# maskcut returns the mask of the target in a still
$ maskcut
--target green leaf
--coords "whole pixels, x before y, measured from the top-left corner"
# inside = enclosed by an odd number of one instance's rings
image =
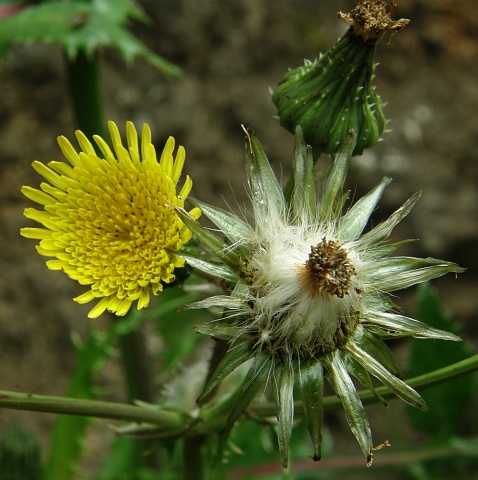
[[[374,289],[384,292],[391,292],[407,288],[418,283],[422,283],[449,273],[461,273],[465,270],[454,263],[431,258],[424,259],[409,257],[391,257],[386,259],[377,261],[370,264],[367,275],[371,280]]]
[[[162,374],[166,374],[179,365],[181,361],[185,356],[190,355],[198,344],[203,338],[195,332],[193,327],[197,323],[205,323],[211,319],[207,311],[200,312],[196,311],[186,311],[182,310],[180,314],[177,313],[178,309],[187,303],[192,302],[198,299],[197,295],[186,293],[178,287],[165,289],[162,293],[157,306],[151,313],[158,319],[156,326],[158,332],[164,341],[163,347],[160,354],[163,363],[162,368]]]
[[[385,399],[379,395],[378,395],[373,385],[372,380],[369,373],[366,368],[359,363],[354,357],[345,352],[339,351],[340,355],[341,353],[342,360],[348,372],[359,381],[361,385],[371,391],[384,406],[389,406]]]
[[[116,437],[112,442],[111,447],[111,451],[96,480],[115,480],[139,478],[134,476],[140,470],[145,468],[145,464],[144,443],[134,439]]]
[[[391,373],[379,362],[351,340],[350,340],[343,345],[343,350],[347,352],[351,355],[368,371],[377,378],[385,385],[392,389],[396,395],[406,402],[422,410],[426,410],[427,406],[419,394],[404,382]]]
[[[397,367],[392,353],[386,344],[369,329],[356,329],[352,337],[353,341],[385,367],[389,371],[396,376],[400,376],[400,373]]]
[[[23,43],[28,44],[38,42],[59,44],[63,47],[69,58],[74,59],[81,50],[91,56],[99,47],[111,47],[117,49],[124,59],[129,62],[136,57],[142,57],[168,75],[180,75],[180,69],[150,50],[138,40],[124,27],[129,19],[145,20],[144,14],[128,0],[94,0],[87,2],[77,0],[68,2],[54,1],[29,6],[11,17],[0,20],[0,57],[5,55],[10,47],[16,43]]]
[[[385,221],[381,223],[365,234],[358,240],[358,245],[367,245],[376,244],[388,238],[394,227],[404,219],[412,209],[421,196],[421,192],[418,192],[411,197]]]
[[[234,246],[234,248],[239,247],[244,243],[244,240],[251,238],[254,233],[252,227],[242,220],[236,215],[230,212],[189,197],[188,201],[196,207],[200,208],[203,214],[219,228]]]
[[[202,258],[198,258],[197,256],[181,253],[178,256],[185,259],[188,265],[195,269],[217,278],[223,279],[226,283],[231,284],[235,284],[239,280],[238,276],[232,268],[224,264],[214,263]]]
[[[76,464],[82,453],[82,443],[86,428],[90,420],[86,417],[69,415],[61,415],[57,417],[54,427],[51,440],[50,453],[45,471],[45,478],[49,480],[65,480],[72,478]],[[86,343],[82,343],[77,340],[75,344],[77,351],[77,364],[72,376],[67,394],[68,397],[87,399],[91,399],[95,397],[93,382],[94,373],[111,352],[110,337],[105,337],[98,330],[92,330]]]
[[[187,211],[181,208],[177,207],[176,212],[186,225],[197,238],[202,245],[211,253],[215,255],[233,269],[238,269],[239,261],[239,256],[229,248],[229,246],[203,226],[195,219],[191,217]]]
[[[0,439],[0,477],[4,480],[42,480],[42,475],[39,439],[32,430],[21,427],[14,427],[2,432]]]
[[[324,355],[321,360],[328,372],[328,376],[329,382],[342,403],[345,413],[347,421],[360,446],[363,453],[367,458],[367,462],[370,463],[372,459],[372,435],[367,417],[355,387],[337,350],[333,353]]]
[[[466,411],[471,399],[472,389],[472,377],[464,376],[423,391],[423,397],[430,408],[426,415],[413,409],[407,409],[413,424],[420,430],[427,433],[434,438],[440,437],[445,439],[453,434]],[[467,358],[470,354],[470,347],[464,342],[423,341],[414,339],[411,344],[411,349],[407,376],[415,376],[429,372]],[[441,307],[437,293],[429,285],[420,285],[418,292],[417,319],[434,327],[459,333],[458,327],[452,320],[451,316],[446,314]]]
[[[360,322],[365,325],[377,326],[381,330],[374,332],[382,338],[394,338],[407,336],[411,336],[417,338],[426,338],[441,339],[455,341],[460,341],[459,337],[452,333],[437,329],[415,319],[406,317],[398,314],[370,310],[365,313]],[[377,360],[382,361],[379,357]]]
[[[105,332],[92,328],[86,343],[76,339],[74,343],[77,351],[77,362],[66,396],[78,399],[94,399],[96,395],[94,384],[94,375],[102,367],[104,363],[113,353],[113,343],[120,335],[125,335],[136,328],[145,317],[139,313],[133,313],[118,319],[111,329]],[[59,415],[56,420],[53,430],[50,447],[50,455],[47,462],[44,478],[48,480],[66,480],[72,477],[76,464],[80,458],[82,451],[82,443],[86,429],[90,421],[88,417],[69,415]]]
[[[230,341],[238,337],[242,332],[241,327],[215,322],[208,322],[210,323],[194,326],[195,330],[199,333],[227,341]]]

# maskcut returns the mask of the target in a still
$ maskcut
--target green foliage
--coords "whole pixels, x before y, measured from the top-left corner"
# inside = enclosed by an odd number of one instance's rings
[[[40,480],[41,476],[40,455],[40,447],[39,442],[35,434],[30,430],[23,428],[14,428],[5,432],[0,440],[0,478],[3,480]]]
[[[144,456],[141,447],[144,444],[133,439],[121,438],[115,438],[111,445],[111,452],[101,470],[97,480],[144,480],[154,478],[148,475],[145,465]]]
[[[126,23],[130,19],[145,21],[147,17],[129,0],[92,0],[88,2],[80,0],[66,1],[51,0],[37,5],[30,5],[14,15],[0,20],[0,57],[4,56],[12,45],[16,43],[22,43],[29,44],[37,42],[61,44],[71,61],[81,52],[91,55],[100,47],[109,47],[114,48],[129,62],[136,57],[143,57],[164,73],[170,75],[180,75],[180,69],[150,50],[130,33],[125,27]]]
[[[112,352],[113,342],[121,335],[125,335],[139,326],[144,316],[136,315],[130,315],[116,322],[115,326],[106,332],[92,329],[87,340],[83,342],[78,339],[74,340],[77,353],[77,363],[70,381],[70,385],[67,393],[67,397],[86,399],[92,399],[96,397],[96,392],[94,386],[94,375],[103,365]],[[51,441],[49,458],[47,464],[44,479],[49,480],[66,480],[72,477],[75,466],[82,454],[82,444],[86,429],[90,421],[87,417],[68,415],[59,415],[55,423]]]
[[[422,395],[429,407],[428,412],[421,412],[413,408],[408,408],[409,415],[415,427],[436,439],[439,438],[443,439],[452,436],[467,410],[472,395],[472,385],[470,377],[464,376],[426,390]],[[465,342],[449,342],[414,339],[411,346],[410,363],[407,373],[409,377],[415,376],[429,372],[469,357],[471,351]],[[417,319],[433,327],[458,334],[459,330],[456,324],[452,320],[451,316],[446,314],[441,307],[437,293],[429,286],[425,284],[419,287],[417,311]]]
[[[210,315],[205,311],[181,311],[178,315],[178,309],[184,305],[198,300],[198,294],[189,294],[185,292],[179,287],[165,289],[161,296],[158,307],[152,310],[154,316],[158,319],[156,327],[160,337],[165,341],[160,355],[163,363],[162,372],[166,374],[179,365],[182,360],[193,352],[198,343],[205,339],[192,328],[197,324],[204,323],[210,319]],[[193,278],[189,281],[195,282]]]

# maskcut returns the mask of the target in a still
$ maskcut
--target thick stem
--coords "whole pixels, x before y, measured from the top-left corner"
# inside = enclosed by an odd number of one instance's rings
[[[156,396],[154,386],[152,364],[150,356],[145,346],[145,340],[141,325],[137,329],[119,337],[121,349],[125,379],[128,389],[128,393],[130,401],[137,400],[141,400],[150,403],[156,402]]]
[[[119,337],[119,341],[121,350],[124,376],[128,391],[129,401],[140,400],[153,404],[156,402],[156,392],[154,386],[154,375],[152,367],[152,360],[146,347],[145,337],[142,328],[142,323],[136,329],[126,334]],[[145,444],[143,447],[138,447],[139,458],[143,457],[141,451],[148,450],[154,452],[145,457],[149,466],[155,469],[159,469],[160,465],[159,457],[154,450],[154,441],[148,440],[144,440]]]
[[[155,424],[169,431],[175,431],[181,429],[188,423],[188,419],[176,412],[156,410],[155,409],[105,401],[75,399],[66,397],[47,396],[6,391],[0,391],[0,407],[12,409],[44,412],[60,414],[67,414],[101,418],[106,418],[141,423],[150,423]]]
[[[79,129],[89,138],[94,134],[102,136],[105,130],[105,125],[103,114],[99,75],[99,65],[96,53],[86,54],[80,50],[74,60],[66,60],[70,93],[76,126]]]
[[[194,436],[192,437],[186,437],[184,440],[183,466],[184,464],[184,480],[205,480],[205,470],[204,451],[205,436]]]

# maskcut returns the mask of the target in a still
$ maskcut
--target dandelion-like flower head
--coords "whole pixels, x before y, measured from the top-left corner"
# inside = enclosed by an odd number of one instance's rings
[[[49,269],[63,271],[71,278],[83,285],[91,286],[89,290],[75,299],[80,304],[100,299],[88,315],[95,318],[107,310],[120,315],[126,314],[135,300],[140,309],[149,304],[151,290],[154,295],[162,292],[163,284],[173,282],[175,268],[184,266],[185,260],[175,254],[191,237],[191,232],[177,215],[175,208],[182,208],[193,184],[188,176],[178,194],[177,187],[185,159],[185,149],[180,146],[174,158],[175,141],[171,136],[167,141],[159,161],[151,141],[151,132],[148,125],[144,124],[140,142],[135,128],[131,122],[126,123],[127,145],[123,145],[116,123],[109,122],[113,151],[99,135],[93,137],[104,158],[99,157],[93,145],[80,130],[75,133],[81,149],[79,154],[65,137],[59,137],[58,142],[63,153],[70,163],[53,161],[45,165],[37,160],[33,164],[34,169],[45,178],[39,189],[26,186],[21,189],[25,196],[45,207],[42,211],[31,208],[25,210],[25,216],[42,224],[44,228],[23,228],[20,233],[26,237],[40,240],[37,250],[42,255],[55,258],[46,262]],[[201,212],[196,208],[189,213],[194,218],[198,218]]]
[[[400,378],[384,339],[406,336],[452,340],[459,340],[455,335],[432,328],[416,320],[397,314],[388,293],[452,272],[463,271],[456,264],[440,260],[389,256],[405,242],[387,243],[388,238],[394,227],[409,213],[420,196],[415,195],[385,221],[363,234],[368,221],[390,179],[386,179],[342,214],[348,196],[342,190],[355,142],[353,130],[335,157],[330,172],[316,194],[311,151],[305,144],[299,127],[296,133],[294,168],[294,186],[288,202],[254,133],[246,130],[246,161],[253,220],[252,225],[229,212],[192,200],[219,228],[227,240],[223,242],[183,212],[182,217],[206,247],[222,263],[189,257],[188,263],[224,280],[231,290],[230,294],[217,296],[192,304],[189,308],[224,307],[224,313],[220,321],[197,327],[198,331],[229,342],[229,350],[208,381],[198,401],[202,405],[210,399],[219,383],[236,368],[248,360],[253,359],[222,432],[227,434],[264,384],[270,384],[277,407],[279,445],[283,466],[288,465],[288,449],[294,414],[293,389],[297,379],[316,459],[320,458],[323,387],[326,378],[341,399],[348,422],[370,465],[374,451],[369,423],[351,377],[355,377],[376,395],[370,375],[376,377],[405,401],[421,409],[427,408],[423,399]]]

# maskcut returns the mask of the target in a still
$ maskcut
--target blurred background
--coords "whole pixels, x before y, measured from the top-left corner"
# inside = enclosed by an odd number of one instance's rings
[[[193,196],[226,208],[246,205],[242,123],[255,130],[278,174],[286,180],[291,167],[293,137],[279,126],[269,90],[277,85],[287,68],[294,67],[328,49],[348,27],[336,17],[337,10],[349,11],[355,2],[340,0],[138,0],[151,23],[131,23],[131,31],[151,49],[179,66],[185,73],[180,79],[168,79],[142,59],[127,65],[116,52],[101,51],[101,78],[107,119],[115,120],[123,131],[126,120],[150,123],[158,150],[170,134],[187,149],[186,171],[194,181]],[[446,311],[451,312],[473,350],[477,351],[478,269],[478,14],[474,0],[399,0],[397,17],[409,18],[412,22],[388,43],[386,38],[377,48],[376,88],[386,104],[385,115],[391,120],[384,141],[353,160],[347,186],[357,198],[372,188],[385,175],[394,177],[374,218],[375,223],[388,216],[416,191],[423,190],[423,196],[411,215],[396,230],[393,239],[414,238],[420,239],[401,253],[448,259],[469,269],[456,280],[452,275],[434,282]],[[21,238],[18,230],[29,223],[21,213],[31,203],[19,193],[22,185],[37,186],[41,180],[31,167],[32,161],[62,160],[55,138],[62,134],[73,140],[75,127],[68,93],[63,56],[58,46],[47,45],[17,45],[0,64],[0,389],[55,395],[64,394],[75,360],[71,337],[86,332],[88,306],[80,306],[71,300],[84,290],[63,275],[45,268],[45,259],[36,254],[33,241]],[[37,431],[46,449],[53,415],[0,410],[0,431],[21,424]],[[93,470],[109,434],[108,422],[95,421],[88,443],[85,468]],[[118,366],[112,361],[99,377],[107,399],[123,400]],[[368,410],[377,441],[392,435],[379,425],[384,414],[381,406]],[[400,292],[396,302],[411,316],[414,308],[413,292]],[[358,454],[353,436],[344,432],[345,444]],[[462,427],[465,432],[477,426],[476,413]],[[407,356],[406,345],[397,345],[398,355]],[[106,314],[98,322],[107,326],[110,320]]]

